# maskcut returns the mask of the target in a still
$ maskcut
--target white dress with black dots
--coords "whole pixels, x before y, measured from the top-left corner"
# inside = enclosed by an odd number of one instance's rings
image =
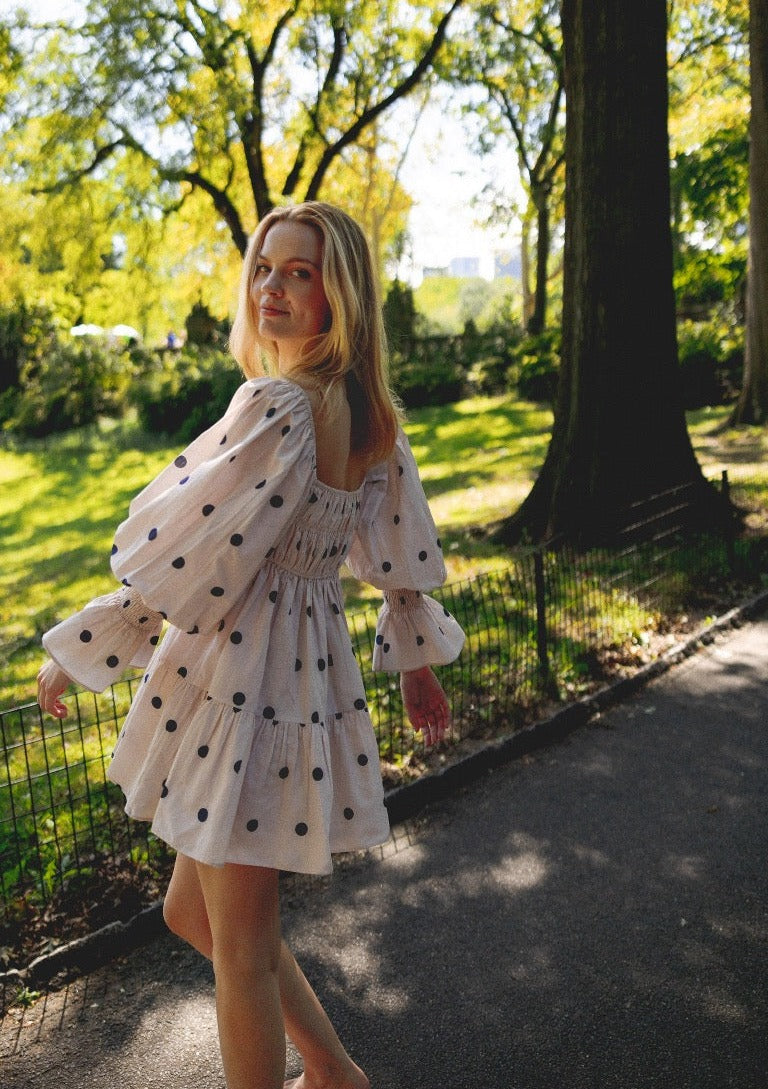
[[[128,815],[152,822],[153,832],[179,851],[207,864],[242,863],[308,873],[329,873],[332,852],[357,850],[383,842],[389,834],[375,738],[345,618],[339,572],[342,561],[360,578],[385,591],[375,639],[374,669],[400,670],[453,661],[463,646],[464,632],[443,607],[424,593],[446,578],[441,548],[408,443],[401,430],[391,458],[370,470],[357,492],[340,491],[317,481],[313,418],[306,392],[288,379],[259,378],[242,384],[222,420],[198,438],[136,497],[116,534],[111,563],[122,589],[94,601],[44,635],[44,648],[72,678],[96,692],[105,689],[130,663],[147,668],[121,732],[108,775],[124,789]]]

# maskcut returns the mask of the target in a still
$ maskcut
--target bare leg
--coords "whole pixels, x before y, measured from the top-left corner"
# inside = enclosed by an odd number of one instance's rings
[[[368,1079],[346,1053],[317,997],[296,962],[285,942],[281,942],[279,965],[280,1000],[286,1029],[304,1059],[305,1072],[295,1084],[297,1089],[324,1089],[327,1085],[337,1089],[369,1089]],[[164,913],[169,928],[187,941],[208,959],[212,959],[212,941],[206,906],[195,863],[186,856],[178,855],[165,902]]]
[[[285,1033],[279,991],[280,933],[277,871],[258,867],[234,865],[214,867],[197,863],[197,869],[211,930],[216,991],[216,1003],[220,1048],[228,1089],[281,1089],[285,1070]]]

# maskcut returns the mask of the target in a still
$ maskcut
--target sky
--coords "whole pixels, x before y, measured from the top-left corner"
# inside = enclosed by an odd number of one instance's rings
[[[484,229],[477,224],[479,213],[471,204],[489,180],[512,175],[514,158],[510,148],[501,149],[495,156],[481,159],[470,150],[468,137],[461,123],[444,104],[434,103],[424,111],[401,172],[401,182],[415,201],[408,221],[411,240],[411,261],[400,273],[416,285],[421,280],[423,267],[447,267],[454,258],[477,257],[481,276],[492,279],[494,251],[519,247],[519,238],[514,230]],[[79,0],[20,0],[20,4],[40,18],[59,18],[83,8]],[[0,0],[0,16],[17,7],[17,0]]]

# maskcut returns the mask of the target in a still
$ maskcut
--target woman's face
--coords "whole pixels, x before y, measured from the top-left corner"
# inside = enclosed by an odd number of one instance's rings
[[[261,338],[272,341],[277,345],[279,369],[285,374],[294,366],[307,339],[327,330],[330,318],[330,311],[322,280],[322,238],[318,230],[308,224],[282,219],[268,230],[256,260],[251,296],[258,315],[258,331]]]

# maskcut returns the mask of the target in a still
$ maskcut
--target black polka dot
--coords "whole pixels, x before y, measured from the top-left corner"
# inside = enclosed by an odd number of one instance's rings
[[[257,830],[259,823],[257,819],[250,819],[246,824],[246,829],[250,832]]]
[[[238,645],[242,642],[243,637],[241,631],[233,631],[230,635],[230,640],[233,644]]]
[[[185,565],[185,559],[182,557],[176,557],[172,562],[172,566],[176,569],[182,569]]]
[[[366,766],[369,762],[369,757],[363,753],[358,756],[357,760],[358,764],[362,767]]]
[[[270,704],[264,707],[262,714],[264,718],[274,718],[275,714],[275,709]]]
[[[111,668],[115,668],[119,663],[119,658],[113,654],[107,657],[106,662],[107,666]]]
[[[187,464],[187,460],[184,455],[180,455],[175,459],[174,464],[175,466],[181,468],[185,467]]]
[[[382,564],[382,570],[386,573],[390,572],[392,568],[392,564],[388,561],[384,561]]]
[[[291,429],[290,425],[285,425],[282,429],[281,433],[283,437],[287,435],[289,433]]]
[[[275,415],[276,411],[276,407],[271,407],[267,410],[266,415],[267,418],[271,418]]]
[[[200,758],[206,758],[209,752],[209,748],[207,745],[203,745],[198,748],[197,753]]]
[[[390,649],[390,645],[387,641],[383,644],[383,648],[382,648],[385,653],[389,651]]]
[[[152,706],[157,709],[162,708],[162,699],[158,696],[154,696],[151,700]]]
[[[312,608],[311,606],[307,606],[306,611],[307,616],[310,618],[312,617]]]
[[[398,472],[401,477],[404,473],[404,469],[402,465],[398,465]]]
[[[310,496],[308,501],[311,505],[312,504],[316,503],[318,500],[318,496],[313,492]]]
[[[328,656],[328,667],[331,668],[333,667],[333,657],[330,653]]]
[[[84,629],[80,634],[79,639],[84,643],[89,643],[92,639],[92,633],[89,629]]]
[[[157,635],[153,635],[150,639],[149,641],[152,646],[156,646],[158,644],[159,640],[159,636]]]
[[[230,538],[230,544],[236,547],[240,546],[243,542],[243,536],[238,533],[234,533]]]
[[[244,693],[240,692],[235,692],[232,698],[233,702],[237,706],[241,706],[245,703],[246,697]]]
[[[205,807],[198,810],[197,818],[199,822],[203,823],[207,820],[208,816],[208,811]]]
[[[283,504],[284,501],[282,496],[278,495],[275,495],[270,498],[270,505],[274,508],[280,508]]]
[[[338,549],[336,545],[335,544],[331,547],[330,552],[330,556],[332,557],[336,555],[338,551]]]
[[[317,662],[318,670],[322,672],[326,667],[326,663],[323,658],[319,658]]]
[[[319,712],[316,711],[312,713],[311,720],[314,724],[319,723],[320,719],[320,717]]]
[[[226,444],[227,440],[227,435],[225,434],[220,441],[219,445],[223,445]]]
[[[277,590],[271,590],[268,596],[271,603],[276,603],[278,596]]]
[[[418,556],[419,560],[423,562],[427,559],[427,553],[425,550],[421,550]]]
[[[345,807],[343,813],[346,820],[352,820],[354,816],[354,810],[349,807]]]
[[[223,587],[219,586],[213,586],[210,591],[211,595],[215,597],[220,597],[224,595],[225,591]]]
[[[255,486],[255,490],[259,490],[263,488],[266,484],[266,479],[263,479]]]
[[[376,644],[380,646],[381,645],[383,644],[384,640],[382,635],[378,634],[375,639]]]
[[[208,516],[214,511],[215,507],[214,505],[209,503],[202,507],[202,512],[203,516]]]
[[[331,607],[335,615],[339,615],[340,614],[340,610],[337,604],[334,602]]]
[[[181,479],[178,483],[180,484],[178,485],[183,485],[187,483],[189,479],[189,476],[185,476],[185,477]]]
[[[302,664],[301,660],[297,658],[295,661],[295,671],[297,671],[301,670],[302,666]]]
[[[157,528],[152,527],[148,534],[148,540],[153,541],[157,538],[158,532]]]
[[[417,635],[416,641],[418,646],[423,646],[425,641],[423,636],[419,635]]]
[[[173,719],[168,719],[165,725],[166,731],[171,733],[176,731],[177,727],[177,721]]]
[[[323,769],[319,767],[315,767],[312,772],[312,777],[314,781],[319,782],[324,778],[324,774]]]
[[[178,668],[177,672],[179,676],[183,678],[187,676],[188,672],[187,668],[183,666]]]
[[[167,797],[168,793],[168,788],[165,779],[162,784],[161,794],[161,798]]]
[[[289,768],[286,766],[282,766],[279,771],[279,777],[284,780],[289,776]]]
[[[226,622],[224,618],[219,622],[217,630],[219,632],[223,631],[225,626],[226,626]]]
[[[303,822],[299,822],[295,827],[295,831],[298,836],[304,836],[308,833],[308,828],[307,824]]]
[[[442,545],[440,537],[436,539],[436,544],[439,549],[442,549]]]
[[[400,517],[399,515],[395,515],[393,520],[395,525],[399,525],[400,521]]]
[[[118,548],[116,544],[112,545],[111,555],[113,556],[118,552]]]
[[[364,710],[366,706],[366,701],[362,698],[357,698],[354,703],[354,707],[359,710]]]
[[[235,763],[233,767],[233,769],[235,773],[239,773],[241,769],[242,765],[242,760],[238,759]]]

